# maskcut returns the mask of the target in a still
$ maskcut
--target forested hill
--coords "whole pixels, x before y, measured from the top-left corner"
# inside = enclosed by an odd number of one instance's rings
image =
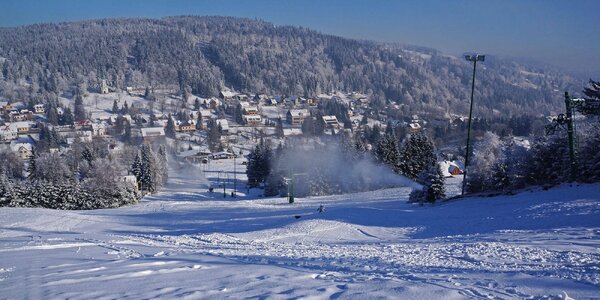
[[[67,23],[34,25],[12,28],[0,28],[0,60],[4,82],[0,89],[5,99],[10,97],[12,83],[31,82],[35,93],[61,93],[78,82],[84,81],[91,87],[104,77],[115,87],[175,86],[203,96],[215,96],[225,86],[240,92],[310,96],[334,90],[362,92],[372,94],[374,105],[381,107],[386,99],[408,105],[411,111],[426,109],[462,113],[467,112],[467,107],[472,67],[461,58],[445,55],[435,50],[348,39],[319,33],[309,29],[287,26],[278,26],[262,21],[229,17],[186,17],[158,19],[107,19]],[[481,114],[490,114],[493,108],[507,114],[544,113],[561,107],[561,96],[564,90],[579,91],[584,82],[554,70],[529,67],[521,64],[489,56],[478,70],[476,95]]]

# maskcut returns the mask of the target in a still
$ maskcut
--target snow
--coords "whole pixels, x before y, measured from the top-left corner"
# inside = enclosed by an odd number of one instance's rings
[[[34,208],[0,208],[0,296],[9,299],[34,298],[108,299],[115,298],[372,298],[436,299],[443,298],[528,298],[556,299],[597,297],[600,289],[600,184],[573,186],[565,185],[549,190],[530,190],[517,195],[488,198],[470,198],[423,206],[405,203],[411,188],[401,187],[353,194],[300,198],[291,206],[285,198],[263,198],[259,189],[247,190],[242,186],[245,179],[243,158],[238,158],[234,167],[233,160],[220,160],[195,168],[173,169],[166,190],[145,198],[140,204],[121,208],[86,211],[63,211]],[[238,186],[237,198],[230,198],[235,167]],[[461,182],[449,177],[449,190],[456,191]],[[222,185],[218,185],[218,178],[225,181],[227,198],[223,198]],[[320,205],[325,205],[325,212],[316,212]],[[208,192],[209,185],[216,189],[213,193]]]

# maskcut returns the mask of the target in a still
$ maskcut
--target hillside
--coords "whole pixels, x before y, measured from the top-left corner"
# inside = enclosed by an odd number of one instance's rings
[[[373,108],[382,108],[387,100],[407,105],[404,112],[466,113],[472,67],[461,58],[453,57],[431,49],[355,40],[322,34],[305,28],[278,26],[262,21],[229,17],[171,17],[162,19],[108,19],[66,23],[33,25],[13,28],[0,28],[0,60],[4,82],[0,86],[1,98],[21,100],[31,94],[46,95],[61,94],[78,84],[92,88],[98,85],[99,79],[106,79],[115,88],[122,89],[127,86],[142,88],[165,86],[203,96],[216,96],[220,90],[227,87],[241,92],[312,96],[334,90],[363,92],[371,95]],[[580,91],[583,81],[550,68],[541,68],[495,57],[489,57],[478,70],[476,96],[480,115],[491,115],[500,112],[505,115],[547,113],[561,108],[561,95],[565,90]]]
[[[164,191],[146,198],[138,205],[107,210],[65,211],[34,208],[0,208],[0,295],[9,299],[30,298],[110,299],[117,298],[363,298],[367,294],[371,297],[416,299],[461,298],[504,298],[567,299],[566,295],[576,299],[597,297],[600,280],[598,271],[600,238],[598,185],[562,186],[546,191],[529,191],[518,195],[489,198],[470,198],[441,204],[420,206],[406,203],[410,188],[398,188],[335,196],[300,198],[291,206],[285,198],[264,198],[240,193],[238,198],[223,198],[220,192],[208,193],[207,186],[217,184],[218,171],[206,171],[207,179],[199,176],[200,170],[177,170]],[[213,166],[214,170],[232,171],[233,160],[222,160]],[[238,177],[244,177],[243,167],[238,159]],[[325,205],[325,213],[316,213],[319,205]]]

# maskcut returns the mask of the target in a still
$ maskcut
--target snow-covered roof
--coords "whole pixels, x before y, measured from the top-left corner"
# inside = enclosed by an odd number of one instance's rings
[[[262,119],[263,118],[259,115],[244,115],[243,118],[247,121],[261,121]]]
[[[142,137],[160,136],[164,136],[165,135],[165,131],[163,127],[149,127],[147,128],[141,128],[141,131]]]
[[[177,126],[183,126],[196,125],[196,120],[192,120],[194,119],[190,120],[184,121],[177,120],[176,122]]]
[[[107,120],[111,119],[111,113],[103,112],[92,112],[90,116],[91,119],[94,120]]]
[[[13,122],[6,125],[15,130],[16,130],[19,128],[29,128],[31,127],[33,123],[28,121],[23,121],[19,122]]]
[[[222,130],[229,130],[229,125],[227,120],[225,119],[219,119],[215,121],[217,122],[217,124],[221,126]]]
[[[333,115],[322,116],[323,121],[327,124],[334,124],[338,123],[337,117]]]
[[[258,112],[258,108],[255,106],[249,106],[251,105],[244,107],[243,109],[247,112]]]
[[[410,123],[409,125],[411,129],[420,129],[421,127],[422,126],[418,123],[412,122],[414,123]]]
[[[287,112],[293,117],[306,117],[310,115],[309,111],[306,109],[292,109]]]
[[[13,152],[19,151],[21,148],[25,148],[27,150],[32,151],[33,147],[33,145],[29,143],[15,142],[11,142],[10,147]]]
[[[226,98],[231,98],[239,94],[231,91],[221,91],[221,95]]]
[[[283,130],[284,136],[291,136],[302,135],[302,130],[299,128],[284,128]]]
[[[191,149],[193,150],[189,150],[178,153],[177,156],[183,158],[196,155],[202,151],[199,149]]]
[[[211,114],[210,110],[204,109],[206,110],[201,110],[197,111],[202,115],[203,118],[207,117],[211,117],[212,113]]]
[[[441,169],[443,176],[447,177],[452,175],[451,172],[456,169],[457,169],[461,171],[463,170],[462,166],[462,162],[456,161],[442,161],[438,163]]]

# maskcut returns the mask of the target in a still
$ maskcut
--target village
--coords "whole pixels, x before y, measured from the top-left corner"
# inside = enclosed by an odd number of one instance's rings
[[[389,104],[389,109],[374,113],[369,104],[369,96],[359,93],[345,93],[337,92],[310,98],[305,97],[258,94],[253,95],[224,90],[216,97],[204,98],[192,95],[183,96],[174,89],[125,88],[121,90],[110,87],[104,79],[99,86],[85,91],[83,101],[87,118],[54,125],[49,122],[49,118],[74,119],[63,115],[73,104],[73,100],[60,96],[58,106],[51,113],[49,105],[40,103],[32,105],[24,99],[20,101],[0,102],[0,147],[15,153],[25,162],[31,158],[40,139],[41,128],[46,126],[56,132],[61,140],[49,150],[53,152],[66,153],[75,141],[88,142],[99,139],[106,141],[110,156],[118,156],[124,144],[156,144],[168,142],[174,158],[183,162],[208,164],[211,160],[229,159],[246,155],[260,139],[269,139],[274,146],[291,139],[303,139],[307,137],[303,124],[308,120],[315,124],[320,123],[323,135],[334,135],[344,132],[355,132],[376,126],[382,130],[391,125],[406,129],[407,134],[421,131],[429,123],[414,115],[404,120],[392,119],[386,115],[386,111],[399,109],[397,104]],[[446,162],[448,175],[461,175],[460,163]],[[337,115],[324,112],[322,103],[335,103],[344,109],[335,110]],[[211,141],[210,127],[212,123],[217,126],[216,141]],[[452,119],[431,120],[436,124],[452,124]],[[134,182],[134,177],[124,173],[123,180]]]

